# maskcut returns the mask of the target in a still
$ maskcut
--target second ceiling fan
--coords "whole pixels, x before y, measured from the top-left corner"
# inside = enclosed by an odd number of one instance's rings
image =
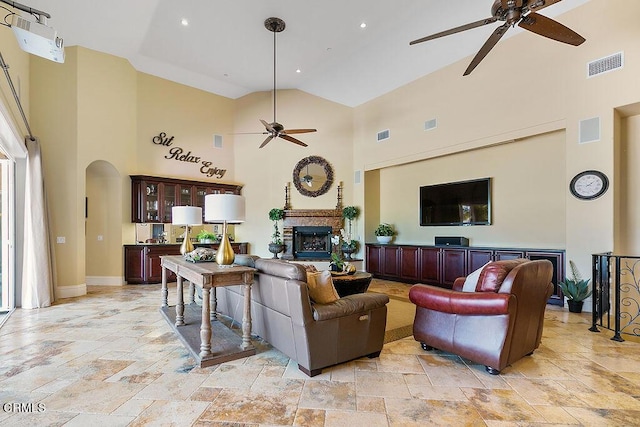
[[[276,34],[283,31],[286,25],[282,19],[274,17],[269,17],[264,22],[265,28],[273,33],[273,118],[273,122],[269,123],[265,120],[259,119],[265,128],[265,132],[261,133],[268,135],[259,148],[262,148],[273,139],[278,137],[306,148],[307,144],[289,135],[316,132],[316,129],[285,129],[284,126],[276,121],[276,38]]]
[[[554,20],[542,15],[535,13],[544,8],[557,3],[562,0],[495,0],[491,9],[491,17],[427,36],[410,42],[411,45],[453,34],[493,23],[499,20],[506,22],[495,30],[473,59],[464,73],[464,76],[470,74],[498,42],[510,27],[517,25],[524,29],[545,37],[561,42],[576,46],[581,44],[586,40],[574,31]]]

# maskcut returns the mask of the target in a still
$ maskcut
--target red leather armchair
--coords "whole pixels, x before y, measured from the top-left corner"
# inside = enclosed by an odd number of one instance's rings
[[[491,262],[482,269],[474,292],[461,292],[465,278],[457,279],[452,290],[428,285],[416,284],[410,289],[409,298],[417,306],[413,329],[414,337],[426,351],[434,348],[461,356],[474,362],[485,365],[487,372],[496,375],[505,367],[534,351],[540,345],[546,303],[553,290],[551,280],[553,269],[551,262],[544,260],[531,261],[524,259]]]

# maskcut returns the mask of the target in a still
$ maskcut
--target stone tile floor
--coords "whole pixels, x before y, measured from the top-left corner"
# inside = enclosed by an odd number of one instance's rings
[[[147,425],[204,426],[410,426],[414,425],[531,426],[548,425],[625,426],[640,425],[640,343],[611,341],[612,332],[589,333],[589,314],[571,314],[564,309],[548,306],[542,345],[534,354],[505,369],[501,376],[489,376],[482,367],[450,354],[424,351],[411,337],[386,344],[379,358],[358,360],[324,370],[322,374],[310,379],[297,370],[297,364],[265,343],[258,343],[258,355],[208,368],[198,368],[159,313],[160,285],[89,288],[87,296],[59,301],[52,307],[39,310],[16,310],[0,330],[0,424],[10,426],[136,426]],[[407,285],[377,281],[371,287],[399,296],[406,295]],[[175,284],[169,302],[175,302]]]

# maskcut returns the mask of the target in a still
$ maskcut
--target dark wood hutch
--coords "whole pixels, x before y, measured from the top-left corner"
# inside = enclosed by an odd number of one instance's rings
[[[205,195],[222,193],[231,194],[241,194],[242,185],[171,178],[167,178],[143,175],[131,175],[131,219],[133,223],[172,223],[171,208],[175,206],[198,206],[203,208],[204,215]],[[180,255],[180,244],[134,244],[124,246],[124,260],[125,280],[130,284],[161,283],[161,271],[160,256],[167,255]],[[235,253],[244,254],[248,253],[248,244],[233,242],[232,246]],[[175,280],[175,274],[167,279],[171,281]],[[209,247],[216,248],[216,243]]]

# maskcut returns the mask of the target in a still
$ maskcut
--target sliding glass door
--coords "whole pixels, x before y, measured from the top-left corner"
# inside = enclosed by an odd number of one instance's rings
[[[8,311],[15,306],[14,264],[13,249],[13,219],[12,215],[13,209],[13,162],[5,157],[0,151],[0,189],[1,193],[0,198],[0,244],[1,248],[0,265],[0,313]]]

